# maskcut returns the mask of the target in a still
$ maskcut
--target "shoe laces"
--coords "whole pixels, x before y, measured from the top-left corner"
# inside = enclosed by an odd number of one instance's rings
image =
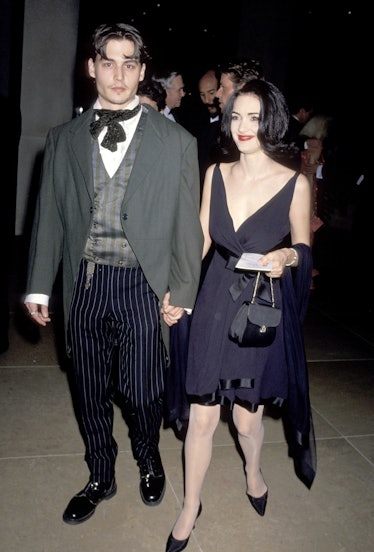
[[[95,482],[89,481],[86,486],[84,490],[86,491],[84,492],[90,491],[97,492],[99,489],[100,484],[97,482]]]
[[[142,478],[149,479],[149,477],[159,477],[163,475],[163,470],[162,465],[160,461],[151,456],[146,459],[139,462],[140,474]]]
[[[105,495],[108,492],[112,485],[112,482],[108,485],[103,484],[98,482],[89,481],[86,486],[83,492],[90,500],[91,498],[96,500],[98,494],[101,495],[101,494]]]

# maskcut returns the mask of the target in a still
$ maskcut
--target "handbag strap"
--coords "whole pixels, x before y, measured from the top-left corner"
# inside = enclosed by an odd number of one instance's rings
[[[257,293],[259,283],[261,275],[261,271],[258,271],[257,274],[254,287],[253,295],[251,301],[252,305],[255,301],[255,300]],[[269,277],[270,281],[271,300],[273,309],[275,306],[274,292],[273,285],[273,281],[272,277]]]

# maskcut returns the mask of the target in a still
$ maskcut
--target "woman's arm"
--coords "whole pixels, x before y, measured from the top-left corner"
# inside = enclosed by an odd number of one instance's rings
[[[305,176],[300,174],[297,179],[293,197],[290,208],[291,244],[301,243],[310,246],[310,229],[311,207],[311,192],[308,180]],[[281,276],[286,266],[296,267],[298,263],[298,257],[296,251],[291,248],[282,248],[270,252],[262,257],[259,261],[266,266],[267,262],[272,262],[272,270],[266,275],[277,278]]]

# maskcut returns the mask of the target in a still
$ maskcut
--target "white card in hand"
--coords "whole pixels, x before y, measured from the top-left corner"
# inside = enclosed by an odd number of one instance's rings
[[[270,272],[272,268],[272,263],[269,263],[265,266],[257,262],[259,258],[263,257],[263,254],[252,253],[248,253],[244,252],[241,256],[235,266],[235,268],[243,270],[260,271]]]

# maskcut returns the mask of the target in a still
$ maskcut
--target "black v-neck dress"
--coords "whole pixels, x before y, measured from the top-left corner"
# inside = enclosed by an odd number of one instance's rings
[[[202,404],[239,404],[254,412],[259,404],[288,398],[288,380],[283,333],[283,316],[277,330],[275,341],[269,347],[240,347],[228,337],[229,327],[242,302],[252,297],[255,273],[246,273],[242,290],[234,302],[230,289],[243,283],[243,273],[227,268],[227,251],[238,257],[244,252],[264,253],[288,245],[290,233],[289,212],[298,173],[292,176],[275,196],[241,224],[236,232],[228,209],[223,177],[217,164],[213,174],[210,213],[210,233],[216,247],[197,299],[191,322],[186,383],[186,389],[190,401]],[[280,279],[273,279],[276,306],[282,309],[281,284]],[[260,293],[268,297],[270,286],[268,277],[264,277]]]

